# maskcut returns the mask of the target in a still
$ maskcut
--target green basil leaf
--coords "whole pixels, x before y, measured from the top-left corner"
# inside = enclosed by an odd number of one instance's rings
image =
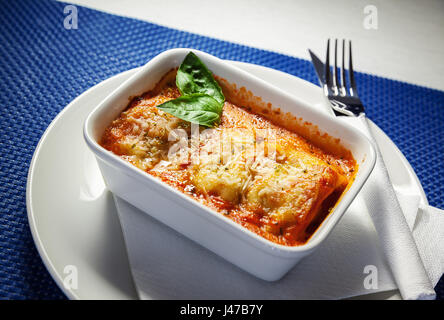
[[[222,108],[219,102],[210,96],[205,94],[197,93],[198,94],[185,95],[169,101],[168,101],[156,107],[179,118],[187,121],[209,127],[211,127],[220,120],[220,116]]]
[[[222,105],[224,104],[225,98],[219,85],[213,76],[211,72],[193,52],[190,52],[185,58],[178,70],[176,78],[176,84],[182,95],[186,95],[198,93],[206,94],[212,97]]]

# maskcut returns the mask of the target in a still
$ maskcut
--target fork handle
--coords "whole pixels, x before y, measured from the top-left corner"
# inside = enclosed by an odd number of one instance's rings
[[[367,205],[381,244],[383,250],[401,294],[404,299],[435,299],[435,292],[422,261],[414,239],[401,208],[381,153],[372,132],[367,119],[365,115],[361,115],[356,118],[360,128],[374,144],[376,151],[377,157],[375,166],[364,188],[366,188],[362,194]]]

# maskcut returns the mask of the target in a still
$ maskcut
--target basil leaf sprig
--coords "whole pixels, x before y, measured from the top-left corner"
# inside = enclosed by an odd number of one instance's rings
[[[181,119],[194,123],[209,127],[213,126],[215,122],[219,121],[221,108],[219,102],[210,96],[205,94],[195,93],[196,94],[185,95],[169,101],[159,106],[160,109]]]
[[[176,84],[182,95],[198,93],[206,94],[212,97],[221,104],[224,104],[225,98],[219,85],[213,76],[211,72],[194,53],[190,52],[186,57],[178,70],[176,78]]]
[[[190,52],[185,58],[178,70],[176,77],[176,84],[181,94],[181,97],[166,102],[158,106],[158,108],[179,118],[190,122],[205,126],[210,127],[219,122],[225,100],[222,90],[210,71],[194,53]]]

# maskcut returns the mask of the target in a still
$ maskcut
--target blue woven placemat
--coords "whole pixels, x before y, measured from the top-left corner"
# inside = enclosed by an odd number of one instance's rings
[[[61,299],[65,298],[44,267],[32,240],[27,220],[25,197],[25,189],[28,169],[34,150],[42,134],[51,121],[70,101],[90,87],[115,74],[142,65],[159,53],[167,49],[178,47],[190,47],[205,51],[224,59],[231,59],[263,65],[289,73],[317,84],[316,76],[310,62],[280,54],[213,39],[136,20],[112,15],[77,6],[78,12],[78,29],[66,30],[63,25],[65,4],[51,1],[0,1],[0,223],[0,299]],[[444,92],[365,74],[359,72],[356,78],[362,99],[368,110],[368,114],[395,142],[413,166],[423,185],[431,205],[444,209]],[[436,288],[439,298],[444,298],[444,282],[442,278]]]

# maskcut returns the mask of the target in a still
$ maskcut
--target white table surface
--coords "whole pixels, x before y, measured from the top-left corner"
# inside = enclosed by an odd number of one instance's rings
[[[310,48],[323,58],[325,54],[326,38],[333,37],[351,39],[353,43],[354,64],[356,70],[444,91],[444,0],[417,1],[413,0],[342,0],[330,1],[314,0],[310,1],[294,0],[225,0],[221,1],[201,0],[132,0],[128,1],[116,0],[74,0],[69,2],[111,13],[131,17],[182,30],[255,47],[274,51],[306,59],[310,59],[306,48]],[[377,8],[378,22],[378,29],[366,29],[363,23],[366,16],[363,9],[370,4]],[[81,28],[81,12],[79,12],[79,28]]]

